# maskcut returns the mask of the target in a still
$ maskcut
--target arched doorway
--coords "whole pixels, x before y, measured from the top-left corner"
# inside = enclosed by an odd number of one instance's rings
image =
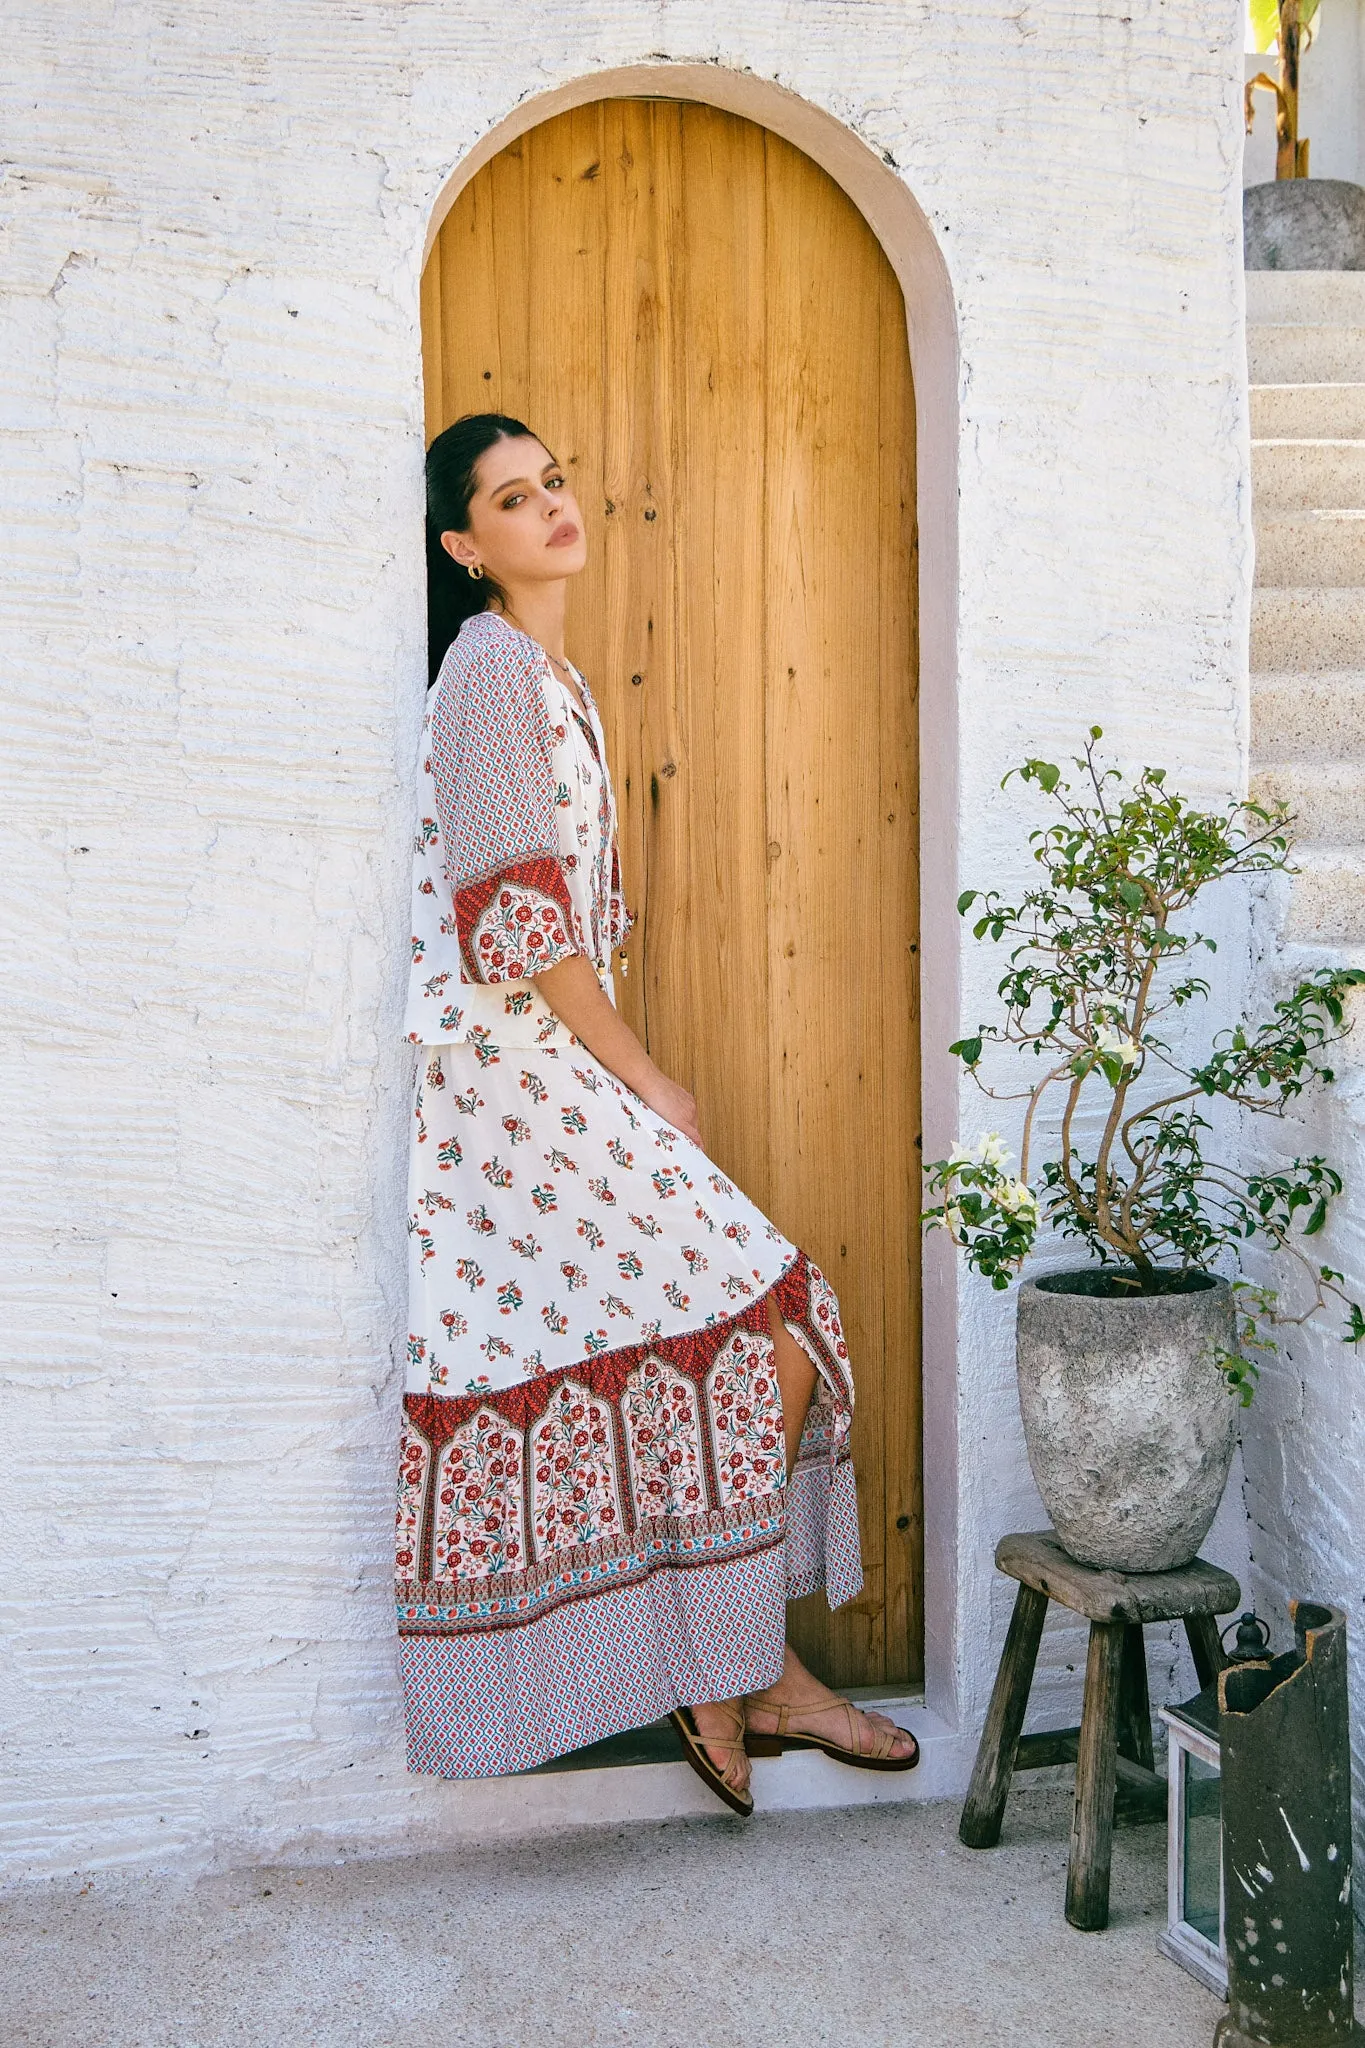
[[[834,1683],[880,1685],[917,1679],[923,1666],[919,1325],[915,420],[902,291],[866,221],[824,170],[770,131],[713,107],[681,101],[609,99],[559,115],[507,146],[467,183],[440,229],[422,280],[427,437],[466,411],[498,408],[526,417],[572,468],[595,546],[572,599],[570,643],[604,708],[618,789],[627,893],[638,914],[620,1004],[660,1064],[695,1091],[709,1152],[825,1270],[841,1296],[858,1385],[857,1452],[867,1585],[859,1602],[833,1616],[811,1601],[792,1627],[801,1650]]]

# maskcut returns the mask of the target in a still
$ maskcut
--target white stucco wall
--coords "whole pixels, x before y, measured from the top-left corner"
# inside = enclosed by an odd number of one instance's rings
[[[1272,1647],[1279,1652],[1294,1646],[1287,1604],[1296,1598],[1339,1606],[1349,1618],[1357,1858],[1365,1847],[1365,1679],[1360,1656],[1360,1625],[1365,1616],[1365,1516],[1361,1512],[1365,1465],[1365,1356],[1339,1341],[1346,1317],[1333,1307],[1300,1328],[1286,1328],[1264,1365],[1257,1397],[1244,1427],[1245,1480],[1242,1493],[1249,1517],[1250,1596],[1272,1629]],[[1282,1124],[1262,1122],[1255,1138],[1259,1154],[1272,1168],[1300,1157],[1322,1156],[1344,1176],[1345,1192],[1313,1254],[1342,1273],[1352,1298],[1365,1299],[1365,1005],[1358,996],[1351,1001],[1352,1033],[1333,1053],[1336,1086],[1307,1094]],[[1277,942],[1286,896],[1281,884],[1256,922],[1264,943],[1257,961],[1255,994],[1264,1011],[1300,976],[1343,957],[1319,949],[1282,948]],[[1286,1260],[1266,1264],[1261,1277],[1281,1289],[1287,1309],[1300,1310],[1307,1299],[1302,1278]]]
[[[612,66],[691,62],[783,88],[840,121],[914,193],[940,247],[961,356],[936,425],[956,449],[958,534],[925,533],[929,606],[956,623],[960,725],[934,699],[923,748],[938,819],[926,924],[929,1156],[951,1138],[957,1112],[940,1049],[957,1018],[986,1015],[995,961],[952,955],[952,888],[1021,873],[1031,802],[998,792],[1000,774],[1026,751],[1065,755],[1096,718],[1125,757],[1163,760],[1210,798],[1242,786],[1249,570],[1239,244],[1241,10],[1237,0],[974,0],[746,0],[744,5],[385,0],[184,0],[14,0],[7,13],[0,352],[3,633],[5,1040],[3,1675],[6,1857],[16,1873],[143,1859],[226,1862],[275,1852],[409,1846],[499,1819],[498,1792],[406,1778],[388,1594],[390,1486],[403,1306],[407,1049],[399,1042],[412,751],[423,685],[419,265],[431,207],[454,165],[523,100]],[[1000,1531],[1042,1520],[1021,1452],[1006,1301],[954,1279],[939,1248],[929,1266],[929,1692],[945,1716],[979,1720],[1004,1624],[990,1553]],[[1077,1692],[1067,1637],[1052,1635],[1052,1693]]]

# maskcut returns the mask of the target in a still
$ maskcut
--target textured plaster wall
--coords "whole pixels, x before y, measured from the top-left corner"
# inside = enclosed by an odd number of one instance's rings
[[[1243,1432],[1252,1570],[1250,1584],[1257,1611],[1270,1623],[1275,1651],[1293,1646],[1287,1606],[1292,1597],[1330,1603],[1347,1612],[1350,1634],[1357,1855],[1365,1844],[1365,1668],[1361,1655],[1361,1624],[1365,1617],[1365,1519],[1362,1515],[1362,1476],[1365,1472],[1365,1356],[1338,1341],[1344,1318],[1334,1308],[1298,1331],[1287,1329],[1263,1368],[1260,1387]],[[1280,1126],[1262,1126],[1256,1135],[1258,1152],[1271,1163],[1321,1154],[1343,1174],[1347,1190],[1315,1252],[1344,1275],[1351,1296],[1365,1300],[1365,1002],[1352,1001],[1354,1030],[1333,1059],[1339,1080],[1330,1093],[1317,1092]],[[1295,977],[1323,963],[1327,955],[1281,952],[1273,940],[1285,906],[1272,895],[1256,921],[1267,942],[1257,965],[1256,996],[1267,1007]],[[1300,1308],[1306,1296],[1301,1281],[1287,1263],[1260,1276],[1281,1288],[1288,1308]]]
[[[390,1479],[403,1309],[407,1049],[399,1043],[412,753],[423,688],[418,269],[431,206],[454,165],[521,101],[612,65],[698,62],[773,83],[842,121],[914,192],[942,249],[957,329],[957,577],[931,597],[957,615],[961,721],[925,731],[926,774],[942,797],[963,884],[1020,875],[1031,804],[997,788],[1022,751],[1065,755],[1095,718],[1126,758],[1161,758],[1211,798],[1242,785],[1248,563],[1239,233],[1241,10],[1236,0],[825,0],[559,6],[504,1],[14,0],[7,12],[0,287],[3,579],[4,1263],[2,1734],[8,1867],[26,1873],[145,1858],[225,1861],[290,1848],[405,1847],[463,1825],[500,1825],[499,1793],[405,1778],[387,1588]],[[981,1713],[1005,1616],[989,1560],[998,1532],[1039,1520],[1019,1441],[1007,1300],[952,1281],[940,1252],[931,1263],[931,1693],[969,1726]],[[936,1017],[985,1015],[994,961],[926,956]],[[1066,1634],[1053,1636],[1052,1693],[1075,1705]],[[930,1146],[952,1135],[956,1105],[933,1083]]]

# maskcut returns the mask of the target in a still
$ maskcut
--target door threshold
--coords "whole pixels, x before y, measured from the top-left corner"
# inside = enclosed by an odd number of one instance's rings
[[[449,1839],[507,1838],[560,1829],[647,1824],[676,1820],[724,1822],[723,1808],[683,1758],[667,1722],[610,1739],[516,1776],[452,1783],[445,1823]],[[967,1790],[977,1745],[976,1734],[956,1731],[925,1705],[921,1696],[901,1689],[858,1688],[859,1701],[875,1700],[882,1710],[911,1729],[921,1745],[921,1764],[909,1772],[883,1773],[845,1766],[816,1751],[798,1750],[754,1761],[752,1783],[759,1813],[808,1811],[936,1800],[960,1800]]]

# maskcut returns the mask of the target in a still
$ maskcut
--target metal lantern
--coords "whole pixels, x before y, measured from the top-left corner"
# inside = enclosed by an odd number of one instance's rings
[[[1161,1712],[1170,1736],[1168,1771],[1168,1926],[1158,1940],[1161,1951],[1229,2001],[1215,2032],[1215,2048],[1328,2048],[1360,2038],[1353,2025],[1350,1772],[1345,1614],[1339,1609],[1296,1600],[1290,1604],[1295,1647],[1272,1659],[1264,1624],[1244,1614],[1229,1662],[1215,1683],[1189,1702]]]
[[[1225,1936],[1219,1693],[1217,1679],[1190,1701],[1160,1711],[1168,1733],[1168,1923],[1157,1944],[1162,1952],[1219,1995],[1226,1996],[1228,1978]],[[1270,1633],[1256,1616],[1244,1613],[1238,1625],[1235,1645],[1228,1654],[1232,1663],[1264,1658]]]
[[[1220,1996],[1226,1995],[1227,1977],[1224,1922],[1220,1757],[1216,1684],[1183,1705],[1160,1710],[1168,1731],[1168,1918],[1166,1930],[1158,1938],[1159,1950]]]

